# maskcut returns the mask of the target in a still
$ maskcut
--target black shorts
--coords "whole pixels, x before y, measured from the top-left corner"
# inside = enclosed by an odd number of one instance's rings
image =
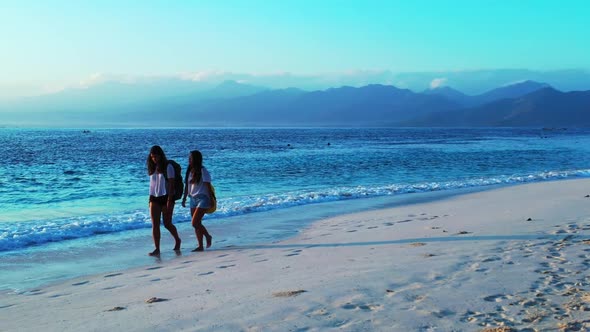
[[[149,200],[150,203],[156,203],[160,205],[165,205],[167,204],[168,196],[166,195],[158,197],[157,197],[150,195]]]

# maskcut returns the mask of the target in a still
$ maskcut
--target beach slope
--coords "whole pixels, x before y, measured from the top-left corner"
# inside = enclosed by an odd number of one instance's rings
[[[155,263],[147,267],[80,278],[18,294],[2,294],[0,298],[0,331],[143,331],[147,330],[310,331],[337,329],[348,331],[492,331],[525,330],[590,330],[590,196],[590,178],[527,184],[456,196],[436,201],[346,215],[318,221],[294,238],[281,242],[240,247],[215,247],[203,253],[184,252],[180,259]]]

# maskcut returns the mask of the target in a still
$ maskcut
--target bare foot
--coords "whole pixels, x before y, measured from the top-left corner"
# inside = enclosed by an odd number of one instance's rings
[[[212,237],[213,236],[209,235],[204,236],[206,237],[206,248],[209,248],[212,244]]]
[[[181,240],[179,239],[176,243],[174,248],[172,249],[175,251],[179,251],[181,246]]]
[[[193,248],[192,252],[200,252],[204,251],[204,248],[202,247],[198,247],[194,249]]]
[[[150,253],[147,254],[150,256],[160,256],[160,250],[158,249],[156,249]]]

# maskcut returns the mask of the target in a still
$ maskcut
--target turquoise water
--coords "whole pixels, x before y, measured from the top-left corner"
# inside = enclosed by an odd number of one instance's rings
[[[152,249],[151,226],[147,206],[148,179],[144,163],[150,147],[155,144],[161,145],[168,156],[186,168],[188,151],[197,148],[203,152],[205,165],[210,170],[219,199],[219,210],[206,218],[214,232],[216,247],[276,240],[296,233],[300,225],[322,216],[378,206],[389,199],[419,193],[452,192],[461,189],[479,189],[492,186],[590,176],[590,130],[553,130],[512,128],[498,129],[245,129],[99,129],[85,133],[79,129],[0,129],[0,144],[4,161],[0,168],[0,245],[0,289],[22,289],[69,277],[153,263],[144,255]],[[174,221],[180,228],[184,249],[192,249],[194,243],[188,210],[177,206]],[[163,245],[172,240],[163,229]],[[172,253],[162,258],[176,259]]]

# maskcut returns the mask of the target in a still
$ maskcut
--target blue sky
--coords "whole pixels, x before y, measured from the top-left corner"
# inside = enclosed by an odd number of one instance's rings
[[[0,56],[0,89],[6,94],[26,94],[76,84],[98,74],[130,76],[169,76],[212,71],[259,74],[287,73],[306,75],[364,70],[389,70],[395,72],[428,71],[452,71],[507,68],[523,68],[535,70],[590,69],[590,47],[588,41],[590,6],[586,1],[518,1],[454,0],[360,1],[303,0],[293,1],[222,1],[25,1],[0,1],[0,38],[2,45]]]

